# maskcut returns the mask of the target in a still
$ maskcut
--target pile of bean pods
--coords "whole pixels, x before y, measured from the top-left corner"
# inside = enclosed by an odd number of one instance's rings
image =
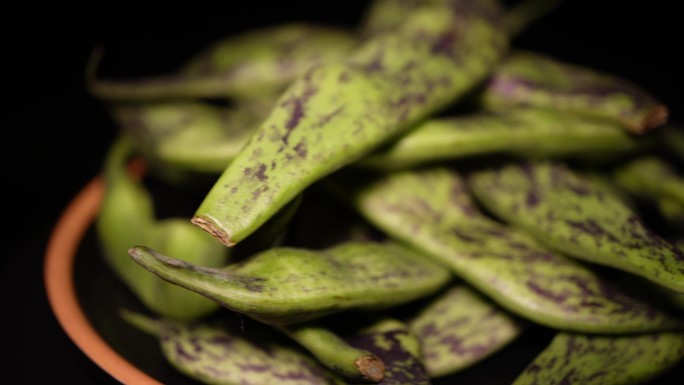
[[[89,92],[104,104],[120,131],[105,161],[106,193],[96,224],[106,263],[149,311],[121,310],[124,321],[158,339],[162,355],[182,374],[206,384],[446,384],[464,370],[487,361],[537,327],[552,333],[547,346],[518,370],[512,384],[643,384],[684,362],[684,174],[684,131],[669,121],[669,109],[653,94],[626,79],[515,46],[515,36],[544,13],[553,2],[532,0],[508,7],[494,0],[374,0],[354,30],[303,22],[260,27],[216,42],[173,73],[142,79],[100,79],[93,70],[88,77]],[[201,179],[212,181],[192,217],[160,217],[146,178],[156,178],[181,191]],[[140,159],[149,170],[145,177],[130,171]]]

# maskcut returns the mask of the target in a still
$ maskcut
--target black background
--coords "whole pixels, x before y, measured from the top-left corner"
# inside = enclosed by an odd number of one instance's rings
[[[0,263],[1,348],[4,352],[2,376],[9,376],[13,383],[96,383],[102,378],[61,331],[47,304],[42,281],[43,254],[50,231],[62,210],[76,192],[99,171],[106,149],[116,133],[116,129],[99,103],[87,94],[82,81],[84,66],[94,46],[100,42],[107,48],[99,71],[102,77],[135,77],[171,71],[199,49],[221,37],[250,27],[300,19],[354,25],[368,1],[308,2],[225,2],[221,7],[191,2],[143,12],[138,5],[112,4],[69,9],[62,7],[46,8],[30,5],[4,10],[5,22],[15,21],[17,26],[4,27],[2,91],[5,97],[2,119],[2,183],[5,238]],[[663,0],[643,2],[574,1],[564,1],[551,13],[531,26],[516,40],[515,45],[550,53],[562,59],[583,64],[630,79],[655,94],[671,108],[671,122],[684,120],[682,39],[682,23],[676,2]]]

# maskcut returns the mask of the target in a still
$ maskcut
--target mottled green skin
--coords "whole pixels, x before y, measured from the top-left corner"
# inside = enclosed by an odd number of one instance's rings
[[[568,255],[589,262],[607,266],[632,273],[679,292],[684,292],[684,253],[645,226],[637,214],[609,189],[561,162],[539,161],[522,163],[511,163],[474,171],[469,180],[474,194],[481,203],[502,219],[517,226],[547,245]]]
[[[384,377],[385,366],[381,359],[366,349],[360,349],[351,345],[329,328],[324,325],[314,322],[305,322],[289,325],[281,326],[280,330],[291,338],[313,355],[318,361],[332,372],[348,381],[357,382],[377,382]]]
[[[228,308],[269,324],[287,324],[311,320],[322,316],[349,310],[378,311],[409,302],[431,294],[448,283],[452,276],[447,270],[409,249],[397,244],[366,242],[350,242],[322,250],[311,250],[300,248],[278,247],[269,249],[257,254],[238,264],[233,264],[221,269],[208,268],[163,255],[145,246],[133,248],[129,251],[134,260],[163,279],[212,299]]]
[[[666,160],[656,155],[645,155],[627,161],[617,166],[613,174],[613,180],[619,186],[635,197],[655,203],[663,217],[674,226],[684,228],[684,176],[680,175],[675,167]]]
[[[419,125],[390,145],[386,146],[354,164],[358,166],[382,170],[396,170],[467,157],[497,154],[509,154],[522,158],[587,158],[619,156],[638,150],[646,141],[628,133],[616,122],[561,110],[534,108],[513,108],[495,112],[479,112],[466,115],[430,119]]]
[[[252,98],[279,92],[293,80],[314,65],[344,58],[360,43],[353,32],[343,28],[326,25],[302,22],[295,22],[255,28],[217,41],[198,53],[173,73],[139,79],[119,80],[90,79],[87,83],[90,92],[101,100],[145,102],[159,100],[201,98],[233,98],[237,99]]]
[[[153,319],[140,314],[128,312],[123,314],[123,318],[137,328],[159,339],[161,351],[167,361],[183,374],[204,384],[221,385],[271,385],[276,384],[309,385],[342,385],[346,383],[328,371],[305,351],[283,339],[264,326],[247,320],[228,317],[193,323],[184,323],[166,319]]]
[[[401,25],[411,14],[416,9],[422,5],[428,4],[431,0],[371,0],[362,17],[358,27],[359,34],[364,38],[369,38],[384,33],[390,33]]]
[[[293,82],[281,96],[271,113],[210,190],[196,212],[193,221],[230,247],[246,238],[276,211],[296,195],[321,178],[357,160],[385,142],[398,135],[420,120],[456,101],[486,77],[507,50],[507,38],[498,25],[500,11],[496,4],[489,1],[442,0],[439,4],[418,8],[395,32],[380,35],[368,40],[345,60],[317,66]]]
[[[220,309],[217,304],[197,294],[171,284],[150,273],[132,261],[127,252],[130,247],[140,244],[148,245],[166,253],[181,255],[189,261],[207,266],[219,267],[226,265],[231,251],[191,224],[187,218],[169,218],[158,220],[155,216],[153,200],[141,181],[135,179],[126,171],[126,165],[132,150],[132,144],[121,136],[113,144],[107,157],[104,170],[105,178],[105,194],[96,221],[96,233],[104,253],[105,261],[119,279],[151,310],[163,316],[179,319],[196,319]]]
[[[519,336],[524,329],[525,322],[482,296],[466,285],[456,284],[435,298],[406,322],[420,339],[423,359],[430,378],[439,377],[454,373],[478,363],[504,347]]]
[[[327,186],[342,199],[346,200],[372,223],[393,238],[407,243],[448,267],[458,276],[503,307],[523,317],[553,328],[590,332],[618,333],[665,329],[682,326],[684,322],[651,304],[625,292],[590,268],[544,247],[523,231],[504,225],[481,214],[472,199],[465,183],[455,171],[442,167],[393,173],[365,179],[349,169],[347,174],[339,173],[325,181]]]
[[[136,147],[151,164],[159,163],[163,166],[198,172],[220,174],[236,155],[271,109],[275,98],[266,97],[257,101],[247,102],[228,107],[224,107],[201,102],[161,102],[138,104],[115,104],[110,107],[110,112],[119,130],[127,135],[133,140]]]
[[[546,54],[519,49],[511,52],[494,73],[485,89],[480,96],[482,105],[487,108],[502,109],[518,106],[533,106],[554,108],[603,117],[617,121],[629,132],[641,134],[659,127],[668,121],[668,109],[662,103],[641,87],[627,80],[584,66],[573,63],[567,63]]]
[[[684,333],[667,332],[636,335],[608,336],[574,334],[559,332],[548,347],[543,351],[537,357],[513,383],[515,385],[560,385],[571,384],[594,385],[633,385],[645,383],[658,377],[673,367],[684,358]]]
[[[427,385],[431,383],[422,358],[420,342],[417,336],[405,323],[393,318],[379,318],[375,323],[346,339],[352,345],[372,352],[384,362],[386,367],[384,378],[377,384],[384,385]]]

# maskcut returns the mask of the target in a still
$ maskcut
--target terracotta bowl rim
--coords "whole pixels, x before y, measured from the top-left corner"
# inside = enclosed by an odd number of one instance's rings
[[[118,381],[125,384],[162,385],[159,381],[151,377],[128,361],[111,347],[97,332],[85,314],[77,298],[73,273],[75,260],[79,246],[88,229],[94,222],[105,192],[105,183],[102,175],[96,175],[70,201],[58,219],[50,234],[45,254],[43,275],[48,302],[59,324],[74,344],[91,360],[100,368]],[[144,174],[144,166],[139,164],[132,167],[135,173]]]

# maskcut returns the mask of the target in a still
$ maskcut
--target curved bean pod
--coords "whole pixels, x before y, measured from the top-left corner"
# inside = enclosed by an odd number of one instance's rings
[[[96,79],[94,72],[103,52],[100,48],[94,52],[85,78],[90,93],[102,100],[111,102],[130,101],[138,102],[160,100],[200,98],[251,98],[282,91],[292,80],[311,67],[322,62],[339,60],[347,56],[359,43],[353,32],[343,28],[309,23],[285,23],[245,31],[213,43],[194,56],[173,73],[140,79],[112,80]]]
[[[165,280],[211,299],[230,309],[269,324],[289,324],[311,320],[322,316],[349,310],[378,311],[409,302],[430,294],[447,284],[452,277],[448,270],[405,247],[393,243],[351,242],[319,251],[285,247],[272,248],[252,256],[238,264],[229,265],[221,269],[205,267],[163,255],[148,247],[138,246],[130,249],[129,254],[137,263]]]
[[[262,325],[254,322],[247,322],[229,317],[224,317],[202,322],[185,323],[163,318],[154,318],[126,310],[121,313],[123,319],[134,327],[158,339],[162,353],[168,362],[182,373],[204,384],[221,385],[262,384],[323,385],[342,385],[347,383],[329,372],[304,351]]]
[[[521,158],[606,158],[624,155],[638,150],[651,144],[648,140],[631,135],[618,124],[610,120],[559,110],[536,108],[513,108],[495,112],[478,112],[467,115],[429,119],[416,127],[396,141],[376,151],[355,163],[354,166],[385,170],[396,170],[467,157],[496,154],[509,154]]]
[[[576,383],[586,385],[612,384],[631,385],[641,384],[654,379],[672,368],[684,358],[684,332],[674,332],[651,333],[636,335],[607,336],[574,334],[559,332],[549,345],[525,370],[512,384],[517,385]]]
[[[469,178],[474,196],[493,213],[502,219],[519,227],[543,243],[572,257],[632,273],[679,292],[684,292],[684,253],[645,226],[637,214],[610,190],[561,162],[539,161],[522,163],[510,163],[474,171]]]
[[[382,34],[369,40],[353,52],[348,59],[316,66],[293,82],[281,96],[271,113],[210,190],[192,218],[193,223],[209,232],[227,246],[231,246],[247,237],[275,212],[300,192],[321,178],[359,159],[380,145],[403,132],[419,121],[453,103],[485,79],[507,50],[508,38],[501,25],[501,9],[495,1],[444,0],[418,9],[394,33]]]
[[[220,309],[218,305],[197,294],[171,284],[146,271],[130,259],[127,252],[130,247],[139,244],[149,245],[169,253],[182,255],[190,261],[208,266],[218,267],[227,264],[231,251],[197,228],[184,218],[169,218],[158,220],[155,213],[152,198],[141,181],[136,180],[127,172],[126,164],[133,151],[131,142],[122,136],[117,139],[110,149],[105,164],[105,195],[96,220],[96,230],[99,241],[103,249],[105,261],[117,277],[151,310],[167,317],[179,319],[193,319],[201,317]]]
[[[683,326],[684,320],[641,298],[645,293],[632,293],[613,283],[591,268],[541,245],[525,232],[502,224],[482,214],[471,197],[465,182],[457,172],[444,167],[434,167],[388,174],[372,175],[364,178],[356,171],[340,172],[325,180],[326,186],[342,200],[346,201],[368,220],[391,237],[408,244],[434,260],[449,267],[455,274],[503,307],[522,317],[552,328],[587,332],[624,333],[669,329]]]
[[[517,106],[532,106],[553,108],[571,111],[613,119],[622,124],[625,129],[633,133],[642,134],[662,126],[668,121],[669,109],[647,91],[630,81],[577,64],[564,62],[551,56],[531,51],[519,49],[511,52],[501,63],[490,79],[487,86],[480,96],[481,103],[487,108],[499,109]]]

